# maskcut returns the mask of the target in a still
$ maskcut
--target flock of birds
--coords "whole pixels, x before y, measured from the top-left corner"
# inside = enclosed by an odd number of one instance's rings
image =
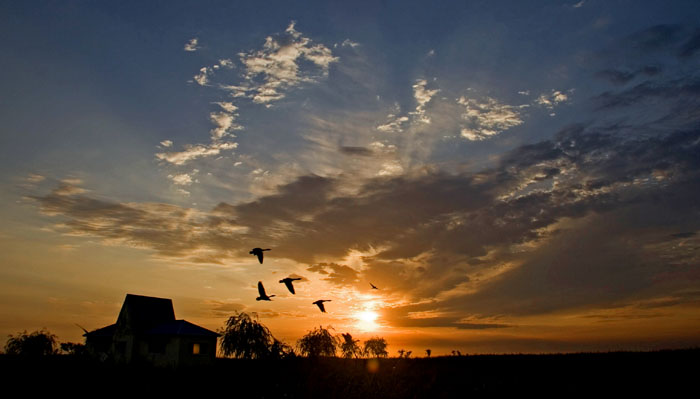
[[[256,299],[256,301],[271,301],[271,298],[275,296],[274,294],[270,295],[267,295],[264,286],[260,280],[258,283],[258,289],[259,295]],[[279,283],[283,283],[292,294],[295,294],[295,290],[293,285],[293,281],[302,280],[302,278],[294,278],[288,277],[278,281]],[[253,248],[249,253],[256,256],[261,264],[263,263],[263,251],[269,251],[272,249]],[[320,299],[311,304],[317,305],[321,312],[326,313],[324,302],[329,302],[332,300]],[[370,282],[372,289],[379,289],[375,285]]]

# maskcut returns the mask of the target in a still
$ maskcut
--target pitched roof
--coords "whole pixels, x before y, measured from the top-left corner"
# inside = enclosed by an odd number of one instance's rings
[[[117,325],[128,327],[135,332],[143,332],[151,329],[159,325],[175,321],[175,317],[171,298],[169,299],[127,294],[117,321]]]
[[[175,320],[175,321],[159,325],[151,329],[146,332],[147,335],[168,335],[191,336],[218,336],[220,334],[196,325],[185,320]]]
[[[88,332],[82,335],[88,337],[111,337],[113,336],[117,326],[116,324],[114,324],[101,328]]]

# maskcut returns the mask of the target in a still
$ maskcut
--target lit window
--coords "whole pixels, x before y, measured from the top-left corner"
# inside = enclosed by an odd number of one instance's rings
[[[196,355],[199,354],[200,354],[200,344],[198,343],[194,343],[192,349],[192,354]]]

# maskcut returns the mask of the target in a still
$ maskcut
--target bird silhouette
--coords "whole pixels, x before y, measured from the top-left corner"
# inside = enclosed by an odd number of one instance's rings
[[[256,298],[256,301],[266,300],[267,301],[271,301],[271,297],[272,297],[276,296],[274,294],[269,296],[266,293],[263,285],[261,281],[259,281],[258,284],[259,297]]]
[[[370,282],[368,283],[371,285],[372,289],[378,289],[375,285]]]
[[[287,277],[287,278],[280,280],[279,279],[279,283],[284,283],[288,289],[292,294],[295,294],[295,290],[293,285],[293,281],[300,280],[302,280],[302,278],[293,278]]]
[[[332,300],[318,300],[312,303],[316,305],[317,305],[321,311],[321,312],[325,313],[325,307],[323,304],[323,302],[329,302]]]
[[[263,262],[263,251],[269,251],[270,249],[253,248],[249,253],[257,256],[260,263],[261,265]]]

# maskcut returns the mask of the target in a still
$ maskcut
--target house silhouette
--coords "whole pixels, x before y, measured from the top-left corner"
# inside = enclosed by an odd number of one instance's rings
[[[215,359],[217,338],[219,334],[183,320],[176,320],[171,299],[160,298],[127,294],[116,323],[84,334],[88,352],[103,359],[111,359],[119,363],[147,363],[158,366],[185,366],[209,364]]]

